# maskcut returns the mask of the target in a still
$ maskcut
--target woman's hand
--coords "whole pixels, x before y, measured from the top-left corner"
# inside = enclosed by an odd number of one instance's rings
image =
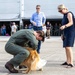
[[[63,40],[63,35],[61,35],[61,39]]]
[[[66,29],[65,28],[65,25],[64,25],[59,28],[62,30]]]

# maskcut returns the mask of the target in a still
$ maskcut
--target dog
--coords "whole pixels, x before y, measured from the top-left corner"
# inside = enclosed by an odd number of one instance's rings
[[[37,63],[39,62],[40,58],[40,57],[36,50],[31,49],[33,48],[26,47],[26,48],[30,53],[30,54],[27,59],[26,59],[19,65],[22,66],[26,66],[27,68],[25,73],[28,73],[32,70],[36,70],[37,68]],[[38,69],[41,71],[43,69]]]

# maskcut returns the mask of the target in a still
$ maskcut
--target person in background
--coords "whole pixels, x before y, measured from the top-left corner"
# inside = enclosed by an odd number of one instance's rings
[[[43,30],[46,38],[46,25],[43,25]]]
[[[29,24],[28,29],[33,29],[33,28],[32,24]]]
[[[50,32],[50,36],[54,35],[53,34],[53,25],[51,23]]]
[[[9,24],[8,26],[7,24],[6,31],[7,32],[6,35],[11,35],[11,25]]]
[[[61,34],[61,29],[60,31],[61,24],[59,24],[58,29],[59,30],[58,33],[59,37]]]
[[[16,31],[17,30],[17,26],[16,26],[15,22],[13,22],[11,28],[11,35],[13,35]]]
[[[57,23],[55,23],[54,28],[54,36],[58,36],[59,32],[59,27]]]
[[[2,34],[2,27],[4,26],[1,26],[0,30],[1,32],[1,36]]]
[[[51,24],[48,22],[47,21],[46,30],[47,37],[49,40],[50,36],[50,32]]]
[[[17,29],[15,30],[18,31],[19,30],[19,26],[20,25],[16,24]]]
[[[40,5],[36,5],[36,12],[34,13],[33,14],[31,18],[30,19],[31,24],[32,22],[33,28],[35,31],[42,30],[42,28],[46,21],[46,18],[43,12],[41,12],[41,6]],[[41,41],[38,42],[38,47],[37,52],[40,53],[41,43]]]
[[[6,27],[4,23],[3,26],[1,28],[1,33],[4,37],[6,34]]]
[[[0,28],[0,37],[1,35],[1,26]]]
[[[26,24],[24,28],[24,29],[28,29],[28,25]]]
[[[72,48],[74,44],[74,39],[75,29],[74,20],[74,16],[72,12],[71,11],[67,11],[69,10],[65,7],[66,6],[62,4],[58,6],[58,12],[62,14],[63,14],[62,25],[60,28],[62,31],[61,37],[63,41],[63,47],[65,48],[66,56],[67,59],[66,62],[65,62],[61,65],[67,65],[67,67],[73,67],[74,66],[73,61],[73,55]]]

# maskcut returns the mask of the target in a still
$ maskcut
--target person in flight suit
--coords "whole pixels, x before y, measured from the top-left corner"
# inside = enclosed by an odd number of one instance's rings
[[[37,31],[26,29],[22,29],[18,31],[12,35],[6,44],[5,47],[6,52],[15,56],[9,61],[5,64],[5,68],[7,69],[12,73],[18,73],[18,69],[17,71],[14,67],[15,65],[16,67],[20,65],[29,55],[30,54],[29,51],[24,48],[26,45],[29,47],[33,48],[33,50],[36,49],[37,51],[38,41],[39,40],[40,40],[44,42],[44,32],[42,31]]]

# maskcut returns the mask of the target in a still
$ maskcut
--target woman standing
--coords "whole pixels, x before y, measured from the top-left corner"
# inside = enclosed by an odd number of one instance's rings
[[[74,34],[75,30],[74,23],[74,16],[72,12],[68,11],[68,9],[62,4],[63,5],[59,5],[58,8],[58,13],[59,11],[62,15],[63,13],[62,26],[60,28],[63,32],[61,36],[61,37],[63,41],[63,47],[65,48],[66,54],[66,58],[67,58],[66,62],[65,62],[61,65],[67,65],[69,67],[73,67],[74,66],[73,63],[73,57],[72,48],[70,47],[73,47],[74,43]]]

